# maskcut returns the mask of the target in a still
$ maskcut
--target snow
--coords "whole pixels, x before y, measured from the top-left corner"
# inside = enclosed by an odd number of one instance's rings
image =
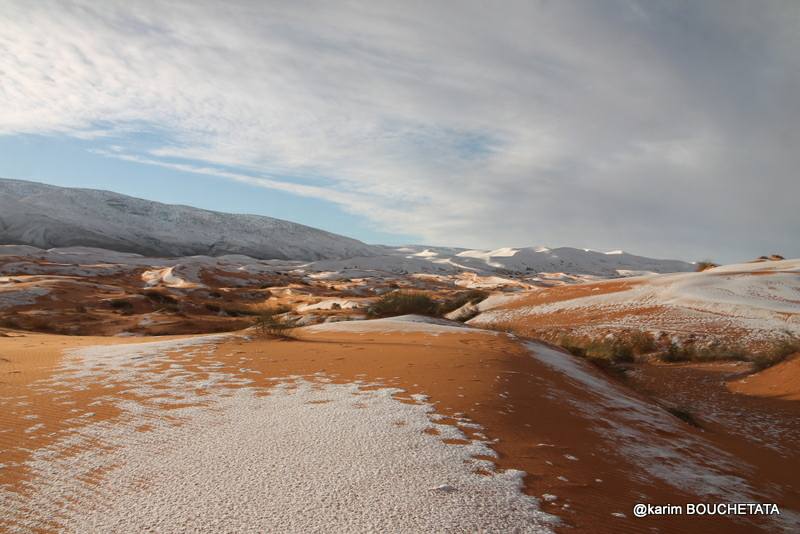
[[[334,307],[338,305],[339,309],[354,309],[365,306],[363,302],[354,301],[345,299],[334,298],[330,299],[326,299],[316,303],[300,305],[296,309],[297,312],[303,312],[317,310],[329,310],[334,309]]]
[[[522,273],[533,273],[556,272],[571,274],[588,274],[600,276],[618,276],[617,270],[649,271],[662,273],[690,271],[694,269],[694,264],[673,260],[660,260],[632,255],[623,252],[608,254],[591,250],[563,247],[553,249],[544,247],[527,247],[525,248],[504,248],[493,250],[467,250],[459,252],[453,259],[459,265],[479,270],[501,270]]]
[[[155,256],[169,256],[242,254],[258,258],[269,258],[307,260],[373,255],[378,249],[355,240],[298,224],[263,216],[220,213],[186,206],[162,204],[105,191],[65,188],[25,181],[0,179],[0,242],[23,243],[43,248],[66,246],[82,241],[95,246]]]
[[[573,383],[580,395],[562,388],[552,393],[589,417],[596,423],[596,432],[615,442],[627,459],[639,465],[642,471],[677,488],[688,490],[700,496],[711,497],[732,502],[758,501],[745,480],[729,473],[731,467],[737,464],[735,458],[678,427],[675,418],[666,412],[635,397],[611,382],[588,364],[540,343],[526,342],[532,358],[561,373]]]
[[[408,405],[392,397],[401,390],[385,387],[363,392],[357,384],[337,384],[298,377],[279,379],[266,397],[242,379],[220,370],[221,364],[207,363],[194,374],[189,355],[175,354],[180,349],[211,357],[215,338],[208,337],[134,345],[120,345],[74,350],[57,381],[47,381],[37,387],[83,387],[87,371],[102,383],[126,383],[134,401],[111,396],[103,398],[123,411],[116,420],[82,423],[49,447],[33,451],[25,493],[0,492],[0,516],[13,532],[48,529],[70,532],[260,532],[442,532],[550,532],[557,519],[539,510],[537,500],[522,493],[522,471],[492,472],[494,465],[473,455],[495,455],[482,441],[471,441],[466,445],[447,445],[443,438],[467,439],[456,427],[433,423],[433,407],[423,402]],[[194,400],[193,406],[176,406],[165,412],[148,399],[164,395],[152,385],[167,385],[181,401]],[[430,427],[442,431],[441,437],[424,432]],[[492,471],[491,477],[478,474],[477,469]],[[207,393],[200,398],[194,394],[200,387]]]
[[[630,279],[636,283],[629,289],[621,291],[583,297],[541,305],[516,308],[512,310],[493,309],[475,318],[469,323],[479,324],[520,319],[526,316],[542,315],[565,310],[604,309],[618,311],[657,306],[679,309],[691,314],[704,314],[728,319],[729,324],[752,331],[754,336],[768,336],[785,330],[800,335],[800,279],[797,274],[800,269],[800,259],[784,261],[733,265],[701,272],[650,276]]]
[[[460,323],[417,315],[404,315],[395,317],[358,321],[343,321],[332,323],[325,323],[305,327],[303,331],[317,332],[379,333],[404,332],[416,332],[433,334],[448,333],[464,333],[465,331],[493,335],[497,332],[484,331],[470,328]]]
[[[188,281],[174,274],[174,267],[166,267],[168,268],[150,270],[143,272],[141,276],[147,287],[154,287],[160,285],[175,288],[180,288],[195,287],[197,284]]]
[[[51,258],[63,263],[112,262],[126,265],[143,264],[141,254],[154,257],[205,257],[219,257],[232,264],[270,270],[279,269],[280,265],[262,263],[257,260],[282,260],[287,268],[292,260],[306,261],[302,268],[306,273],[324,272],[329,279],[368,276],[402,275],[415,273],[448,274],[470,271],[486,276],[546,272],[618,277],[618,270],[662,272],[693,271],[694,265],[680,261],[645,258],[621,252],[606,253],[574,248],[523,247],[486,250],[423,246],[389,247],[365,244],[356,240],[290,222],[263,216],[220,213],[177,205],[167,205],[105,191],[64,188],[24,181],[0,179],[0,243],[27,243],[23,245],[4,245],[0,254]],[[58,248],[80,242],[93,246]],[[163,258],[158,267],[167,267],[174,264]],[[121,252],[112,252],[93,247],[102,247]]]

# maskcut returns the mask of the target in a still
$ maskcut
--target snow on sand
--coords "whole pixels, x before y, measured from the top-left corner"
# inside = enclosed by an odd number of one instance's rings
[[[266,395],[240,378],[210,367],[196,376],[178,349],[212,356],[215,337],[142,344],[75,349],[58,379],[49,381],[44,387],[80,387],[90,370],[101,382],[126,382],[139,399],[153,395],[153,384],[167,385],[186,402],[201,388],[207,393],[190,404],[164,411],[151,403],[110,397],[124,412],[119,418],[85,425],[46,449],[35,451],[30,463],[34,475],[26,486],[27,494],[0,493],[0,512],[12,533],[43,527],[72,532],[150,531],[167,532],[273,531],[290,532],[357,532],[385,530],[396,532],[431,532],[436,531],[549,532],[555,519],[539,510],[536,500],[522,493],[522,472],[511,470],[484,476],[474,470],[492,468],[490,463],[472,458],[472,454],[494,454],[485,444],[447,445],[440,438],[465,438],[455,427],[433,424],[430,404],[404,404],[391,396],[399,390],[385,387],[362,392],[357,384],[337,384],[299,379],[292,386],[280,382]],[[97,443],[83,452],[70,454],[80,444]],[[443,431],[439,437],[423,432],[432,427]],[[145,424],[152,428],[147,432],[136,431]]]
[[[380,319],[324,323],[306,327],[303,331],[312,332],[386,333],[403,332],[417,332],[437,335],[441,333],[468,333],[472,332],[493,335],[497,332],[475,329],[457,322],[416,315],[404,315]]]
[[[472,320],[470,324],[480,325],[523,319],[530,316],[539,316],[571,310],[595,310],[599,313],[629,311],[634,312],[639,309],[660,306],[681,314],[701,319],[716,320],[724,319],[727,325],[747,330],[753,338],[770,337],[784,330],[800,336],[800,260],[779,261],[732,265],[701,272],[649,276],[631,280],[638,283],[626,290],[576,298],[544,304],[505,309],[501,306],[486,312]]]

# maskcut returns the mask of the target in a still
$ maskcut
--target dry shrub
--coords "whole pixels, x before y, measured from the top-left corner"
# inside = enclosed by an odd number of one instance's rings
[[[265,309],[259,313],[254,322],[256,328],[260,335],[264,337],[276,337],[282,339],[293,339],[291,332],[293,326],[285,317],[286,310],[280,306],[275,308]]]
[[[427,294],[419,292],[413,292],[393,291],[382,296],[369,308],[368,313],[371,317],[388,317],[412,314],[431,316],[437,316],[439,313],[439,305],[430,297]]]

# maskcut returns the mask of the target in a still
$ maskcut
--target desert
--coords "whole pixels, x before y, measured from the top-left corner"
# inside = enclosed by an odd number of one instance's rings
[[[407,1],[231,0],[0,0],[0,534],[254,533],[729,534],[800,533],[800,128],[800,2],[793,0],[670,2],[646,0]]]

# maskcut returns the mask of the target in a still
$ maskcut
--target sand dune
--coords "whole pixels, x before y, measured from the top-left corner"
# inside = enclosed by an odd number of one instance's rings
[[[779,479],[763,480],[753,464],[738,459],[725,439],[698,431],[647,400],[612,383],[601,372],[547,346],[411,317],[384,321],[338,324],[299,329],[296,341],[279,341],[238,334],[92,346],[98,339],[38,335],[0,339],[0,346],[51,346],[46,364],[13,385],[0,385],[4,417],[1,508],[5,529],[16,533],[38,528],[73,532],[156,529],[163,532],[261,529],[302,532],[322,528],[339,531],[392,530],[400,532],[488,530],[544,532],[563,528],[591,532],[637,531],[651,524],[632,519],[629,506],[638,499],[675,502],[714,498],[781,501],[784,513],[770,528],[792,528],[799,503],[782,490]],[[697,519],[706,532],[751,531],[753,523]],[[663,519],[656,524],[665,532],[681,532],[681,521]],[[28,370],[23,350],[13,364]],[[58,347],[74,347],[55,357]]]
[[[657,275],[560,287],[531,293],[522,298],[495,306],[471,320],[470,324],[481,326],[505,324],[528,332],[542,328],[570,330],[581,334],[604,333],[617,329],[636,329],[664,333],[679,338],[683,336],[721,338],[726,336],[739,343],[754,343],[786,334],[800,336],[800,259],[731,265],[696,273]]]

